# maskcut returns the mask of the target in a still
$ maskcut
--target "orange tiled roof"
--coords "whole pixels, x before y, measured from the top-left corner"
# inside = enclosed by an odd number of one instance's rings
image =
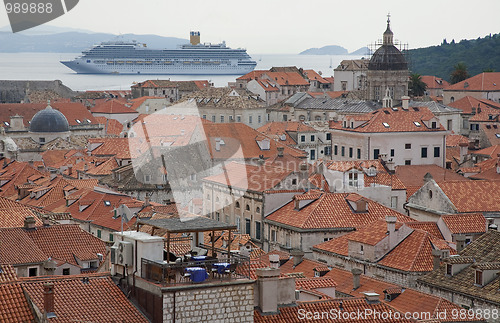
[[[35,322],[35,317],[32,311],[29,303],[20,284],[16,282],[17,283],[0,284],[0,322]]]
[[[355,290],[353,288],[353,276],[350,271],[344,270],[337,268],[332,268],[332,270],[323,277],[330,277],[337,283],[336,287],[336,291],[355,297],[362,297],[364,292],[374,292],[380,295],[384,295],[383,291],[387,289],[393,288],[397,288],[398,286],[394,284],[390,283],[364,275],[360,275],[360,287]]]
[[[499,91],[500,81],[500,72],[483,72],[458,83],[451,85],[444,90],[449,91],[483,91],[492,92]]]
[[[48,257],[27,234],[23,228],[2,228],[0,231],[0,263],[5,264],[22,264],[39,263],[48,259]]]
[[[437,76],[422,75],[421,77],[421,81],[425,83],[427,85],[427,89],[441,89],[445,88],[449,86],[449,84],[446,80],[436,77]]]
[[[287,169],[270,167],[263,167],[233,162],[225,165],[222,173],[204,178],[204,181],[209,181],[224,185],[229,185],[236,188],[249,190],[259,192],[263,192],[272,189],[293,172]]]
[[[33,210],[29,207],[25,205],[15,201],[2,197],[0,197],[0,228],[9,228],[20,227],[24,226],[24,219],[28,216],[33,216],[35,219],[35,225],[42,225],[42,221],[38,218]]]
[[[254,310],[254,323],[294,323],[305,322],[300,313],[318,313],[321,318],[322,313],[339,313],[343,312],[350,313],[355,313],[369,311],[383,313],[394,313],[394,309],[383,303],[368,304],[364,298],[342,298],[344,299],[327,300],[300,302],[295,306],[279,308],[279,314],[261,314],[259,310]],[[368,316],[364,319],[356,320],[356,322],[371,323],[381,323],[387,320],[373,316]],[[320,322],[339,322],[339,319],[332,316],[325,317],[317,321]],[[404,315],[400,314],[401,319],[392,319],[391,322],[396,323],[408,323],[413,321],[409,319],[403,319]]]
[[[313,290],[320,288],[329,288],[334,287],[338,284],[330,277],[313,277],[311,278],[298,278],[295,283],[296,287],[304,289]]]
[[[456,208],[458,213],[485,212],[498,212],[500,208],[498,201],[500,201],[500,181],[452,181],[448,182],[437,183],[441,189],[451,202]]]
[[[0,106],[0,123],[6,122],[10,122],[10,117],[17,114],[24,117],[23,121],[26,128],[29,128],[29,122],[37,112],[46,109],[47,103],[2,103]],[[97,123],[95,119],[85,106],[79,103],[59,102],[55,102],[51,102],[51,107],[61,112],[66,118],[70,126],[80,125],[76,120],[84,122],[88,119],[92,125]]]
[[[352,116],[346,116],[343,118],[349,125],[351,120],[368,120],[355,128],[344,128],[342,122],[330,121],[330,128],[332,129],[352,132],[373,133],[400,132],[434,132],[445,131],[444,127],[440,125],[436,128],[427,127],[424,122],[436,117],[434,115],[427,107],[413,107],[408,110],[404,110],[401,108],[383,108],[367,114]]]
[[[342,97],[348,94],[350,92],[346,91],[329,91],[325,92],[329,97],[333,99]]]
[[[128,138],[89,138],[89,144],[101,144],[90,152],[94,156],[114,156],[120,159],[130,159],[131,157]]]
[[[266,75],[269,79],[270,79],[276,82],[278,85],[283,86],[308,86],[309,82],[302,77],[299,73],[295,72],[268,72],[266,71],[263,76],[260,77],[265,78]]]
[[[142,314],[126,297],[121,291],[113,282],[108,274],[89,274],[85,275],[41,277],[33,278],[23,278],[21,284],[33,302],[39,309],[43,309],[43,285],[50,282],[54,284],[54,308],[55,318],[50,319],[50,322],[74,322],[78,321],[107,322],[119,321],[122,322],[149,322]],[[88,277],[88,283],[81,280],[85,277]]]
[[[488,156],[492,158],[496,158],[500,153],[500,145],[496,145],[486,148],[482,149],[474,152],[475,155],[484,155]]]
[[[374,245],[378,244],[381,240],[386,238],[388,230],[387,229],[387,223],[385,219],[381,219],[371,223],[367,226],[356,231],[348,234],[346,239],[349,241],[354,241],[369,245]],[[400,229],[403,224],[401,222],[397,222],[395,225],[396,230]]]
[[[461,135],[456,134],[446,135],[446,146],[449,147],[455,147],[459,146],[460,143],[468,145],[470,140],[466,137]]]
[[[306,69],[308,70],[303,70],[303,73],[308,80],[315,80],[322,84],[327,84],[331,83],[329,81],[325,79],[315,71],[311,69]]]
[[[416,229],[384,257],[378,264],[384,266],[397,269],[408,272],[429,272],[433,270],[433,258],[432,253],[434,242],[433,244],[432,236],[427,232]],[[452,251],[450,247],[446,249]],[[455,252],[449,252],[452,254]]]
[[[28,178],[34,175],[39,175],[43,176],[43,174],[28,163],[24,162],[13,161],[8,164],[3,166],[0,170],[0,183],[6,181],[1,185],[1,189],[0,196],[1,196],[13,199],[17,199],[17,186],[22,185],[28,182]]]
[[[303,229],[316,229],[321,228],[325,229],[342,228],[358,228],[373,222],[388,215],[396,216],[400,222],[414,221],[408,217],[378,203],[369,199],[363,198],[369,202],[367,204],[368,212],[362,212],[358,213],[353,211],[345,198],[350,194],[344,193],[322,193],[320,198],[298,210],[295,207],[295,201],[291,201],[279,209],[270,214],[266,219],[279,224],[283,224]],[[356,192],[349,195],[359,196]]]
[[[463,111],[463,113],[472,114],[473,108],[477,114],[478,112],[478,108],[485,109],[493,108],[500,109],[500,106],[496,103],[490,100],[480,100],[475,98],[471,96],[466,96],[448,104],[451,107],[459,109]]]
[[[451,232],[452,234],[465,233],[486,233],[487,222],[485,218],[482,213],[471,213],[469,214],[462,214],[442,215],[441,217],[443,221]]]
[[[17,281],[18,279],[15,268],[11,265],[7,264],[3,264],[1,265],[0,266],[0,283],[10,282]]]
[[[447,181],[470,181],[469,179],[462,176],[452,171],[438,166],[433,164],[434,165],[402,165],[396,166],[395,171],[396,176],[401,180],[406,187],[410,187],[415,186],[421,187],[424,183],[424,178],[425,174],[430,173],[435,181],[439,183]]]
[[[101,117],[95,117],[96,121],[100,124],[104,125],[104,128],[105,134],[110,135],[119,136],[123,130],[123,126],[118,120],[114,119],[109,119],[103,116],[99,116]]]
[[[97,252],[103,255],[107,254],[105,244],[102,240],[83,230],[76,224],[67,224],[65,225],[58,225],[47,227],[42,226],[32,231],[26,231],[26,233],[42,251],[46,255],[55,259],[69,263],[78,266],[76,259],[83,261],[95,260],[98,259]]]
[[[416,229],[418,229],[424,231],[425,231],[440,239],[444,239],[444,238],[441,232],[438,227],[436,222],[429,221],[429,222],[420,221],[417,221],[413,222],[409,222],[405,224],[411,228]]]
[[[249,81],[253,79],[258,79],[262,76],[261,75],[267,72],[267,70],[255,70],[253,71],[248,73],[242,76],[237,78],[236,80],[245,80]]]
[[[115,99],[111,99],[101,102],[100,102],[90,109],[91,113],[93,114],[97,113],[112,114],[136,113],[138,113],[136,111],[130,108],[124,104],[120,101]]]
[[[284,147],[284,154],[289,154],[296,157],[304,157],[307,155],[304,151],[290,147],[278,141],[273,140],[254,129],[242,123],[204,123],[203,126],[208,142],[208,148],[213,159],[242,158],[258,158],[262,154],[264,158],[268,158],[277,155],[277,147]],[[270,140],[270,148],[264,150],[259,147],[258,140]],[[215,150],[215,142],[216,138],[221,138],[225,141],[225,145],[221,146],[220,152]],[[233,156],[241,146],[241,154],[237,154]]]

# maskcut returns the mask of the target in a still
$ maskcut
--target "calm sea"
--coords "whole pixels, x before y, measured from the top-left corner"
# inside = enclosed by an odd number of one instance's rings
[[[122,90],[129,89],[132,84],[149,79],[192,80],[209,80],[216,86],[227,86],[227,82],[232,82],[239,76],[229,75],[170,75],[91,75],[77,74],[63,65],[58,61],[72,59],[79,55],[78,53],[73,54],[67,53],[0,53],[0,79],[7,80],[61,80],[63,84],[74,90]],[[343,59],[356,59],[361,57],[344,55],[298,55],[276,54],[252,54],[252,58],[258,62],[256,69],[268,69],[274,66],[296,66],[321,72],[324,77],[333,76],[333,68],[337,67]]]

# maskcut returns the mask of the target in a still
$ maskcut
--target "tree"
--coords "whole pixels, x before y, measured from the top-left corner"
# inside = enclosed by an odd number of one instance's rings
[[[462,81],[470,77],[467,71],[467,67],[465,63],[464,62],[460,62],[455,65],[454,66],[454,70],[451,74],[451,84],[454,84]]]
[[[422,96],[424,95],[427,88],[427,84],[426,83],[422,81],[421,76],[420,74],[414,73],[410,75],[409,90],[410,94],[413,96]]]

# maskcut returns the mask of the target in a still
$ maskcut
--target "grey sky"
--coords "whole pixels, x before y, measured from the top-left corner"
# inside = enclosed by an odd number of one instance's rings
[[[500,32],[500,23],[498,17],[500,10],[500,0],[480,0],[476,1],[454,0],[420,0],[415,1],[393,0],[372,0],[350,1],[322,0],[311,1],[301,0],[257,0],[249,1],[227,0],[197,0],[179,1],[157,0],[80,0],[79,4],[65,15],[50,22],[49,25],[86,29],[98,32],[148,34],[188,38],[190,30],[200,30],[202,42],[216,43],[225,40],[230,47],[244,47],[251,53],[297,53],[308,48],[336,44],[353,51],[381,38],[385,29],[386,15],[390,11],[392,29],[397,39],[413,48],[424,47],[440,44],[443,39],[451,40],[472,39]],[[0,25],[8,25],[8,20],[5,10],[0,10]]]

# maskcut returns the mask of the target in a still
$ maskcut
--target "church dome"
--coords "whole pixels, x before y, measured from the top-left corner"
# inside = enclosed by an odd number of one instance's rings
[[[390,20],[388,15],[387,26],[386,30],[383,35],[383,45],[376,50],[369,62],[368,67],[369,70],[407,70],[408,66],[405,58],[401,51],[394,46],[393,41],[393,33],[390,27]]]
[[[59,111],[52,108],[50,104],[44,109],[36,113],[31,120],[29,128],[29,132],[43,132],[48,133],[61,132],[65,132],[69,131],[69,124],[65,116]]]
[[[407,70],[408,66],[405,58],[401,51],[391,44],[392,45],[383,45],[378,49],[375,52],[369,62],[368,67],[369,70]]]

